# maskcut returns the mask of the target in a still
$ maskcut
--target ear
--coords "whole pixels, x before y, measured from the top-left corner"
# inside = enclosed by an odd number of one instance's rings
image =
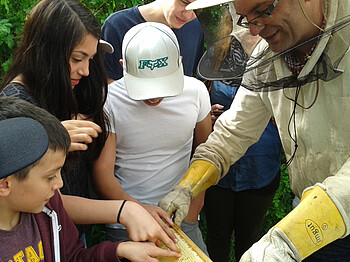
[[[122,67],[123,67],[123,60],[121,59],[120,58],[119,62]]]
[[[0,180],[0,196],[3,197],[8,196],[11,190],[10,191],[11,185],[11,181],[9,181],[9,177],[7,177]]]

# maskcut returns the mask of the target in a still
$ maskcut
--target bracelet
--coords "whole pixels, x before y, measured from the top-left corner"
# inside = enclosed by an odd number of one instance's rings
[[[123,203],[122,203],[117,216],[117,223],[120,223],[119,219],[120,219],[121,212],[124,206],[127,201],[128,200],[124,200]]]

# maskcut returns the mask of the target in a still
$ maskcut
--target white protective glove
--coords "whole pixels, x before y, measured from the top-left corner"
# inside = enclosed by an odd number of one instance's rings
[[[197,160],[192,163],[184,176],[178,185],[160,201],[158,205],[164,210],[171,216],[174,214],[174,223],[180,227],[182,222],[187,215],[191,201],[201,192],[213,185],[217,182],[217,170],[215,166],[211,163],[207,161],[201,160]]]
[[[169,193],[159,202],[159,206],[169,214],[174,214],[174,223],[180,227],[182,222],[187,215],[188,213],[190,204],[193,198],[193,193],[187,188],[181,186],[177,186]]]
[[[290,262],[301,261],[299,253],[293,244],[281,229],[277,227],[273,227],[257,242],[247,251],[243,255],[240,260],[240,262],[248,262],[269,261]]]
[[[321,184],[318,184],[310,190],[304,192],[303,196],[299,205],[276,225],[246,252],[245,252],[240,261],[243,262],[252,261],[256,262],[265,261],[279,261],[283,262],[294,261],[301,261],[316,251],[345,235],[346,227],[343,218],[338,208],[335,203],[326,191],[325,187]]]

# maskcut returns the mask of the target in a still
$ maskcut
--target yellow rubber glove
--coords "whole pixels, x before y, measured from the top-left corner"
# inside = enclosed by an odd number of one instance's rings
[[[316,186],[312,189],[305,192],[299,205],[277,224],[242,256],[240,262],[253,261],[300,261],[326,245],[343,236],[346,232],[346,228],[342,217],[333,201],[325,191],[320,186]]]
[[[176,225],[180,226],[185,217],[187,216],[190,204],[193,198],[194,198],[201,192],[213,185],[217,183],[217,170],[214,165],[207,161],[202,160],[198,160],[193,162],[180,182],[178,186],[177,186],[160,201],[158,205],[167,212],[170,216],[174,213],[174,221]]]

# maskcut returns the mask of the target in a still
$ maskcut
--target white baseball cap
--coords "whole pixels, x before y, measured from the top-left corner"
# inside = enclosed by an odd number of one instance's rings
[[[133,27],[125,34],[122,45],[123,68],[125,85],[129,97],[135,100],[146,100],[156,98],[161,98],[179,95],[183,91],[184,76],[182,63],[180,55],[180,48],[176,37],[172,30],[167,26],[163,24],[154,22],[144,22]]]
[[[197,0],[192,2],[185,7],[186,10],[193,10],[210,7],[217,5],[224,4],[229,2],[233,2],[236,0]]]
[[[113,53],[114,51],[114,49],[112,45],[108,42],[104,40],[100,39],[99,40],[99,44],[101,48],[102,51],[109,53]]]

